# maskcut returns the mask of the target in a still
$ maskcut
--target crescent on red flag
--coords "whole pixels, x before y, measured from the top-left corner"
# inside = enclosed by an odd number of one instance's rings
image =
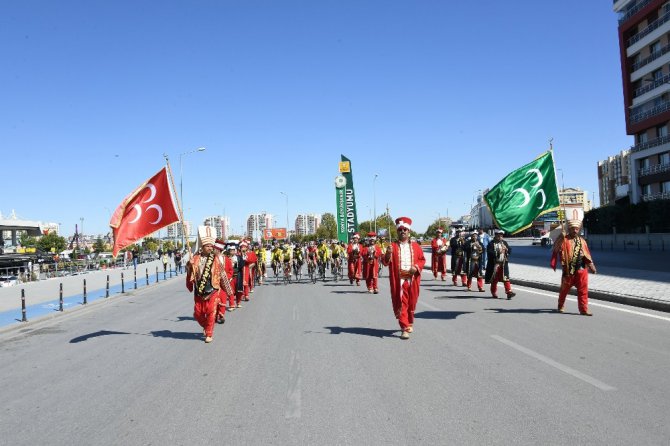
[[[168,225],[180,221],[174,203],[173,194],[168,182],[167,168],[165,166],[156,174],[138,187],[122,201],[115,211],[110,222],[114,237],[113,255],[116,256],[120,250],[132,244],[136,241]]]

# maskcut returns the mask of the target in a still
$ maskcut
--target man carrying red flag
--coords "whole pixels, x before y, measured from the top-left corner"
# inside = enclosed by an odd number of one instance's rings
[[[141,185],[125,198],[115,211],[110,222],[114,237],[113,255],[116,256],[120,250],[132,244],[141,238],[179,220],[178,214],[175,208],[168,180],[167,168],[165,167],[155,175]]]
[[[402,331],[400,338],[404,340],[409,339],[409,335],[413,330],[414,314],[419,295],[420,288],[421,272],[425,264],[425,258],[421,247],[418,243],[410,241],[410,232],[412,220],[407,217],[400,217],[395,220],[398,233],[398,241],[389,245],[383,259],[383,264],[388,266],[393,310]]]
[[[194,293],[194,318],[203,328],[206,343],[212,342],[215,322],[219,300],[219,296],[222,283],[222,267],[214,251],[214,237],[208,233],[201,234],[199,230],[201,248],[199,253],[195,254],[189,261],[187,268],[186,285],[188,290]],[[210,227],[203,228],[211,229]]]
[[[441,275],[441,280],[444,281],[447,273],[447,253],[448,245],[446,241],[443,237],[443,229],[438,227],[436,237],[432,240],[431,245],[432,256],[431,259],[431,269],[436,280],[437,280],[439,272]]]
[[[222,284],[223,284],[219,294],[220,298],[217,307],[216,322],[222,325],[225,321],[226,305],[231,295],[234,295],[233,285],[232,287],[233,267],[232,262],[229,257],[224,254],[225,246],[223,240],[217,239],[214,244],[214,250],[221,267]]]

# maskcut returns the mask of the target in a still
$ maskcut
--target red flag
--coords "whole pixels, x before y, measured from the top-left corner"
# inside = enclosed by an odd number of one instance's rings
[[[163,167],[158,173],[141,185],[125,198],[115,211],[110,222],[114,237],[113,256],[117,255],[118,251],[132,244],[141,238],[179,220],[178,214],[175,208],[171,190],[168,183],[167,167]]]

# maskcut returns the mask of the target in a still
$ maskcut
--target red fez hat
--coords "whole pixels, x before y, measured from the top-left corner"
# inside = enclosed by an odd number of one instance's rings
[[[412,220],[408,217],[400,217],[395,220],[395,223],[397,228],[402,227],[404,227],[410,230],[411,230],[411,228]]]
[[[359,237],[360,239],[360,234],[357,232],[353,234],[353,237]]]
[[[439,228],[438,227],[437,232],[441,232],[439,233],[443,232],[443,229],[441,228]]]
[[[376,237],[376,233],[372,231],[370,232],[368,232],[367,236],[370,237]]]

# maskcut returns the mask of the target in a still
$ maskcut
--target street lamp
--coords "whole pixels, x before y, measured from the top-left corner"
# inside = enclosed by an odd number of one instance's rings
[[[201,147],[194,150],[182,153],[179,155],[180,173],[180,198],[182,210],[184,208],[183,195],[183,174],[182,161],[182,157],[196,152],[202,152],[206,150],[206,147]],[[182,243],[182,250],[185,246],[184,237],[184,226],[186,222],[182,221],[182,229],[181,231],[182,235],[181,239]],[[183,220],[183,214],[182,217]]]
[[[374,232],[377,233],[377,229],[376,204],[376,180],[378,176],[377,172],[374,174],[373,183],[373,200],[374,228]]]
[[[289,219],[288,200],[288,195],[284,192],[280,191],[280,194],[284,195],[286,198],[286,232],[287,242],[290,242],[289,223]]]

